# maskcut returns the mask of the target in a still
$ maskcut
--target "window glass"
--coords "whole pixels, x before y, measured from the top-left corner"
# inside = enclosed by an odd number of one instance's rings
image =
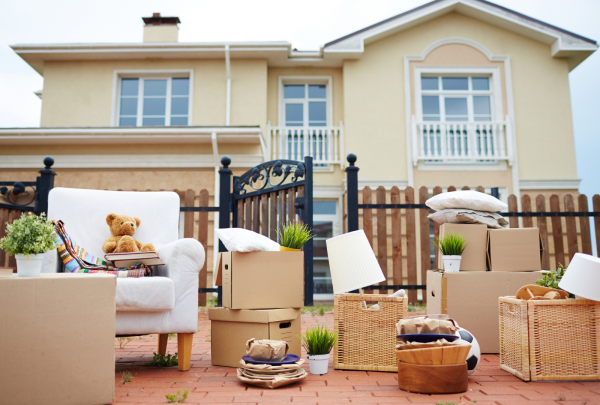
[[[467,98],[453,98],[447,97],[443,100],[445,101],[445,105],[446,121],[468,121],[468,117]]]
[[[171,117],[171,126],[187,126],[188,124],[188,118],[186,117]]]
[[[440,115],[439,96],[422,96],[423,114],[423,121],[440,121]]]
[[[326,97],[326,85],[310,85],[309,84],[308,89],[309,98],[314,99],[314,98],[325,99]]]
[[[121,95],[124,96],[138,96],[138,89],[139,79],[122,79],[121,86]]]
[[[142,121],[142,125],[145,126],[164,126],[165,124],[165,118],[163,117],[158,118],[144,117]]]
[[[174,115],[187,115],[188,111],[188,97],[176,97],[178,98],[173,98],[171,101],[171,114]]]
[[[137,124],[137,118],[133,117],[121,117],[119,121],[119,126],[136,126]]]
[[[308,102],[309,122],[309,126],[326,126],[326,102]]]
[[[138,101],[137,97],[129,97],[125,98],[121,98],[120,110],[120,114],[121,116],[125,115],[129,115],[133,116],[137,115],[137,107]]]
[[[284,98],[304,98],[305,96],[305,86],[303,85],[284,85]]]
[[[313,221],[313,232],[315,235],[313,242],[313,257],[327,257],[326,240],[333,236],[333,223],[329,221]]]
[[[167,80],[144,80],[144,97],[153,96],[166,96]]]
[[[422,77],[421,80],[421,86],[422,90],[438,90],[438,77]]]
[[[313,214],[316,215],[335,215],[336,213],[336,202],[334,201],[313,201]]]
[[[285,110],[286,126],[303,126],[303,104],[285,104]]]
[[[491,121],[491,113],[490,96],[473,96],[473,100],[474,118],[475,121]]]
[[[468,90],[468,77],[442,77],[442,84],[443,90]]]
[[[187,78],[173,78],[172,81],[172,90],[171,94],[174,96],[188,96],[189,94],[189,79]]]
[[[152,98],[144,97],[143,114],[144,116],[155,115],[160,115],[164,116],[166,109],[166,98]]]
[[[475,90],[489,90],[489,78],[485,77],[486,78],[478,77],[473,77],[472,80],[472,89]]]

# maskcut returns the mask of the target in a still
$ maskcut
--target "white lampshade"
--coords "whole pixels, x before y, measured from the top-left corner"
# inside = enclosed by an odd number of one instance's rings
[[[326,240],[329,263],[334,292],[336,294],[343,293],[372,285],[386,280],[367,238],[363,230],[360,230],[348,233]]]
[[[558,286],[565,291],[580,297],[596,301],[600,301],[600,258],[595,257],[577,252],[574,256]]]

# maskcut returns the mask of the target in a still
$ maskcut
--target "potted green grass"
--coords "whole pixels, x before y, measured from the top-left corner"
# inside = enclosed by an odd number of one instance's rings
[[[0,248],[6,251],[7,255],[14,255],[17,263],[17,272],[19,277],[36,277],[40,275],[43,262],[44,253],[52,250],[56,248],[54,226],[45,217],[45,213],[38,216],[31,213],[24,214],[17,220],[7,226],[7,234],[4,238],[0,239]]]
[[[330,353],[337,341],[338,336],[338,332],[329,330],[325,325],[319,325],[308,328],[303,336],[297,335],[306,351],[309,362],[310,373],[315,374],[322,375],[327,373]]]
[[[458,272],[460,269],[460,264],[462,255],[468,244],[463,236],[459,234],[447,234],[440,240],[438,237],[434,243],[436,247],[442,254],[442,258],[444,265],[444,271],[451,272]]]
[[[280,251],[300,251],[303,245],[314,236],[307,225],[298,222],[294,222],[284,226],[282,233],[279,229],[278,233],[280,244]]]

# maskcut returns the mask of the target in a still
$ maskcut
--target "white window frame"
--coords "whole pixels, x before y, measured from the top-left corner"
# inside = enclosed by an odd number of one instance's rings
[[[121,79],[126,78],[134,78],[141,79],[138,88],[138,106],[136,127],[142,127],[143,89],[143,80],[160,79],[185,78],[189,78],[188,120],[187,126],[191,126],[192,121],[193,101],[193,69],[163,69],[159,70],[113,70],[113,105],[111,117],[111,127],[119,127],[121,92]],[[171,80],[167,80],[167,90],[165,118],[165,126],[170,126],[171,86]]]
[[[415,67],[414,71],[415,109],[417,120],[423,122],[422,101],[422,95],[435,95],[467,97],[468,105],[468,122],[474,122],[473,116],[472,95],[490,95],[491,122],[504,121],[502,97],[502,89],[501,76],[499,67],[445,67]],[[471,90],[453,91],[436,90],[430,91],[421,89],[421,76],[429,77],[433,76],[454,77],[489,77],[489,91],[475,91]],[[444,103],[440,102],[440,122],[445,122],[445,107]],[[469,87],[471,87],[471,80],[469,80]]]
[[[326,108],[327,114],[325,127],[332,127],[333,117],[332,76],[279,76],[278,81],[279,85],[278,86],[278,122],[280,127],[285,127],[285,112],[284,85],[294,84],[311,85],[326,85]],[[304,127],[308,127],[308,96],[303,101],[304,105]],[[301,99],[293,99],[297,101]],[[320,127],[312,127],[316,129]],[[298,126],[300,129],[302,126]]]
[[[342,205],[341,198],[336,199],[334,198],[314,198],[314,201],[332,201],[336,203],[336,214],[313,214],[313,222],[332,222],[332,237],[338,236],[343,233],[341,230],[341,209]],[[318,301],[330,301],[334,299],[334,294],[323,294],[313,293],[313,300]],[[320,257],[316,260],[327,260],[329,259]],[[313,260],[314,263],[314,257]]]

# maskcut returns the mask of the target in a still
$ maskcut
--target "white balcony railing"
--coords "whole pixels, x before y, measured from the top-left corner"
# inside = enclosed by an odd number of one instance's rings
[[[413,165],[417,165],[419,161],[430,163],[492,163],[500,161],[506,161],[510,164],[512,160],[512,142],[509,119],[503,122],[417,122],[413,116],[412,123],[412,135]]]
[[[344,136],[342,122],[340,125],[335,127],[331,126],[325,127],[277,127],[267,126],[267,130],[270,155],[273,160],[280,159],[303,160],[305,156],[312,156],[314,165],[322,167],[331,164],[339,164],[343,166],[344,158]]]

